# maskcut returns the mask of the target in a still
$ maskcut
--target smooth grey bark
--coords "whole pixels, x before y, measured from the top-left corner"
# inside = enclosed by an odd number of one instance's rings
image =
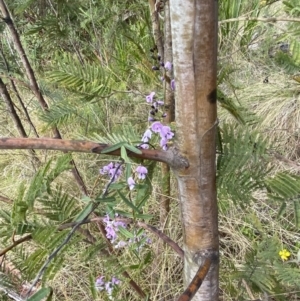
[[[176,89],[175,94],[176,126],[177,146],[180,153],[188,159],[189,167],[184,169],[175,170],[178,182],[181,215],[184,234],[184,250],[185,254],[184,267],[184,281],[186,286],[190,283],[201,265],[207,257],[212,259],[211,267],[202,285],[192,300],[203,301],[218,301],[219,244],[218,237],[218,221],[216,191],[215,148],[215,135],[217,123],[216,98],[217,50],[217,0],[170,0],[171,8],[171,17],[173,56]]]

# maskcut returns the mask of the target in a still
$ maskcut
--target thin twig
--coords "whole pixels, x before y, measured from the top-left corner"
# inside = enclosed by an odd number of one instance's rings
[[[269,17],[265,18],[259,17],[240,17],[236,18],[233,18],[219,21],[218,23],[219,25],[221,24],[233,22],[246,21],[255,21],[271,23],[280,22],[300,22],[300,18],[296,18],[280,17]]]
[[[32,239],[32,235],[30,234],[28,235],[27,235],[17,240],[13,241],[13,244],[5,248],[1,251],[0,252],[0,257],[4,255],[9,251],[11,250],[16,246],[24,242]]]

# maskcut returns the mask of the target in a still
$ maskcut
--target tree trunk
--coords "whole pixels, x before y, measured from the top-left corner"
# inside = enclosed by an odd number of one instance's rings
[[[175,170],[178,182],[182,221],[184,234],[184,249],[185,253],[184,268],[184,281],[186,286],[191,282],[197,271],[208,256],[212,259],[212,265],[202,285],[193,300],[218,301],[218,269],[219,263],[218,242],[218,223],[216,194],[215,145],[215,136],[217,123],[216,104],[217,35],[217,0],[171,0],[171,17],[173,52],[173,59],[175,75],[176,131],[178,151],[189,160],[189,167],[185,169]]]

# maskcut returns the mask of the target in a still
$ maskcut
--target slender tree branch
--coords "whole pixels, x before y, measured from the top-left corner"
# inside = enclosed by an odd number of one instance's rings
[[[300,22],[300,18],[296,18],[280,17],[269,17],[265,18],[257,17],[237,17],[239,18],[234,18],[218,21],[219,25],[221,24],[233,22],[248,21],[254,21],[271,23],[280,22]]]
[[[138,222],[137,224],[141,227],[150,231],[160,238],[167,244],[183,259],[184,259],[184,252],[179,246],[179,245],[166,235],[164,233],[153,226],[150,225],[142,222]]]
[[[17,240],[13,241],[13,244],[5,248],[1,251],[0,252],[0,257],[4,255],[9,251],[11,250],[18,245],[26,241],[28,241],[32,239],[32,235],[30,234],[28,235],[27,235]]]
[[[189,285],[183,293],[182,296],[181,294],[177,300],[178,301],[188,301],[192,299],[197,292],[206,276],[208,272],[211,265],[212,261],[210,258],[206,258],[204,262],[199,268],[196,274]]]
[[[24,127],[19,116],[18,115],[15,109],[14,104],[11,98],[6,86],[0,77],[0,93],[6,105],[8,111],[21,137],[26,138],[28,137]],[[30,149],[29,152],[33,160],[39,165],[40,161],[35,152],[33,149]]]
[[[110,145],[105,144],[101,144],[89,141],[79,140],[64,140],[48,138],[0,138],[0,149],[34,149],[57,150],[67,152],[73,152],[94,153],[101,154],[102,151]],[[156,161],[164,162],[175,168],[188,168],[188,163],[185,158],[176,153],[176,149],[171,149],[167,151],[155,150],[141,150],[142,153],[140,154],[133,153],[128,151],[128,156],[136,158],[153,160]],[[111,155],[120,156],[120,149],[107,153],[107,155]]]
[[[9,75],[8,79],[9,78],[12,88],[22,108],[28,122],[35,134],[38,139],[39,136],[35,127],[29,115],[28,111],[23,102],[17,88],[13,79]],[[3,49],[0,49],[1,55],[2,57],[7,70],[8,75],[10,72],[10,67],[2,50]]]

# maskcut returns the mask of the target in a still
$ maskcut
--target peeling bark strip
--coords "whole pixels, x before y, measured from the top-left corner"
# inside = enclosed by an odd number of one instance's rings
[[[218,230],[216,190],[215,151],[215,136],[217,120],[216,101],[217,49],[217,0],[170,0],[173,53],[173,59],[176,87],[175,95],[177,148],[182,155],[186,157],[189,163],[189,168],[175,171],[178,182],[182,220],[184,235],[184,246],[185,258],[184,275],[185,285],[188,286],[199,269],[199,263],[195,259],[196,255],[211,250],[218,256]],[[202,301],[218,301],[218,271],[219,267],[218,260],[214,260],[208,273],[193,300]]]

